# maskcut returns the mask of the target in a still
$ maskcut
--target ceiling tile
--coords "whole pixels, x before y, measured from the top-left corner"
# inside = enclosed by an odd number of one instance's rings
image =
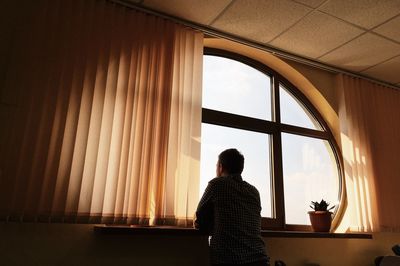
[[[269,41],[280,33],[288,28],[313,9],[288,0],[272,0],[268,1],[262,0],[242,0],[240,1],[235,1],[212,25],[212,26],[224,31],[263,43],[265,43]]]
[[[279,48],[298,54],[312,58],[316,58],[324,54],[338,46],[350,40],[365,32],[356,27],[346,23],[320,12],[313,12],[287,31],[269,44]]]
[[[196,0],[167,0],[169,1],[161,0],[144,0],[143,5],[149,8],[159,11],[188,20],[202,24],[207,25],[213,21],[223,10],[232,0],[204,0],[200,1]]]
[[[400,13],[400,0],[335,0],[331,0],[328,2],[319,9],[325,12],[342,19],[365,28],[370,29],[382,23],[396,15]]]
[[[396,41],[400,42],[400,16],[399,16],[395,18],[382,25],[375,29],[374,28],[374,32],[376,32],[382,35],[392,39]]]
[[[396,83],[400,82],[400,56],[391,59],[373,67],[362,72],[362,73],[372,77],[392,83]]]
[[[325,55],[318,59],[329,64],[336,65],[340,67],[354,71],[361,71],[372,65],[375,65],[390,58],[400,54],[400,45],[371,33],[366,33],[341,47]]]
[[[327,0],[294,0],[292,1],[297,2],[313,8],[315,8],[322,4],[322,3],[326,1]]]

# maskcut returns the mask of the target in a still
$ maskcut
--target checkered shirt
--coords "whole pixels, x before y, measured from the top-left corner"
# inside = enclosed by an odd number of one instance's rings
[[[255,187],[242,180],[241,175],[233,175],[231,176],[217,177],[210,181],[199,203],[196,213],[196,224],[199,229],[206,232],[211,236],[210,247],[211,262],[214,264],[242,264],[265,260],[269,260],[265,252],[265,246],[261,236],[261,209],[259,193]]]

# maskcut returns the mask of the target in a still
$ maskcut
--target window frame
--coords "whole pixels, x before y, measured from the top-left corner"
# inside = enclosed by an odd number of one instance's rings
[[[285,212],[283,180],[282,149],[282,133],[287,133],[319,139],[328,141],[335,157],[339,177],[338,206],[336,206],[334,213],[334,217],[339,217],[340,206],[343,201],[343,193],[344,185],[343,178],[344,174],[343,169],[343,160],[334,136],[322,116],[306,97],[290,82],[284,77],[277,72],[266,65],[251,58],[235,53],[220,49],[205,47],[203,55],[217,56],[233,60],[247,65],[269,76],[271,81],[271,121],[248,117],[240,115],[209,109],[202,107],[202,123],[206,123],[221,126],[246,130],[268,134],[272,137],[270,138],[271,178],[271,201],[272,218],[262,217],[262,229],[290,231],[311,231],[311,225],[304,225],[286,224],[285,219]],[[279,90],[281,84],[296,100],[300,102],[320,125],[321,130],[310,129],[281,123]]]

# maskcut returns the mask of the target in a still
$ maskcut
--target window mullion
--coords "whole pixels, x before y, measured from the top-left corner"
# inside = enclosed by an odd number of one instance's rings
[[[273,214],[277,221],[278,226],[283,229],[285,224],[284,196],[283,181],[282,153],[281,130],[276,130],[272,135],[272,148],[271,152],[272,164],[272,186],[271,191],[273,191]],[[273,114],[274,120],[278,125],[280,122],[280,112],[279,89],[279,82],[275,77],[273,80],[273,89],[272,98]]]
[[[246,130],[269,134],[273,132],[277,131],[277,127],[276,123],[269,121],[248,117],[238,115],[214,110],[211,110],[206,108],[202,108],[202,122],[212,124],[229,127]]]
[[[331,136],[328,132],[305,128],[300,127],[292,125],[282,124],[279,125],[280,129],[281,132],[293,134],[316,138],[329,140]]]

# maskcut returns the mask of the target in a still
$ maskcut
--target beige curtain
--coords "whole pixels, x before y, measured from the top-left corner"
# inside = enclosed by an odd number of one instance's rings
[[[398,203],[400,202],[400,165],[398,159],[398,153],[400,149],[400,91],[372,83],[368,81],[343,75],[339,75],[338,80],[338,89],[341,94],[339,115],[342,135],[342,146],[345,169],[347,200],[347,208],[345,216],[345,220],[350,231],[364,231],[368,232],[381,231],[400,231],[400,215]]]
[[[125,223],[134,224],[184,223],[193,216],[193,206],[198,197],[200,116],[201,110],[202,34],[165,20],[104,1],[87,0],[73,1],[53,1],[40,0],[20,6],[8,6],[7,13],[14,34],[8,40],[13,44],[6,47],[9,60],[4,62],[6,71],[2,90],[8,98],[11,107],[3,120],[1,155],[0,199],[0,212],[2,217],[10,220]]]

